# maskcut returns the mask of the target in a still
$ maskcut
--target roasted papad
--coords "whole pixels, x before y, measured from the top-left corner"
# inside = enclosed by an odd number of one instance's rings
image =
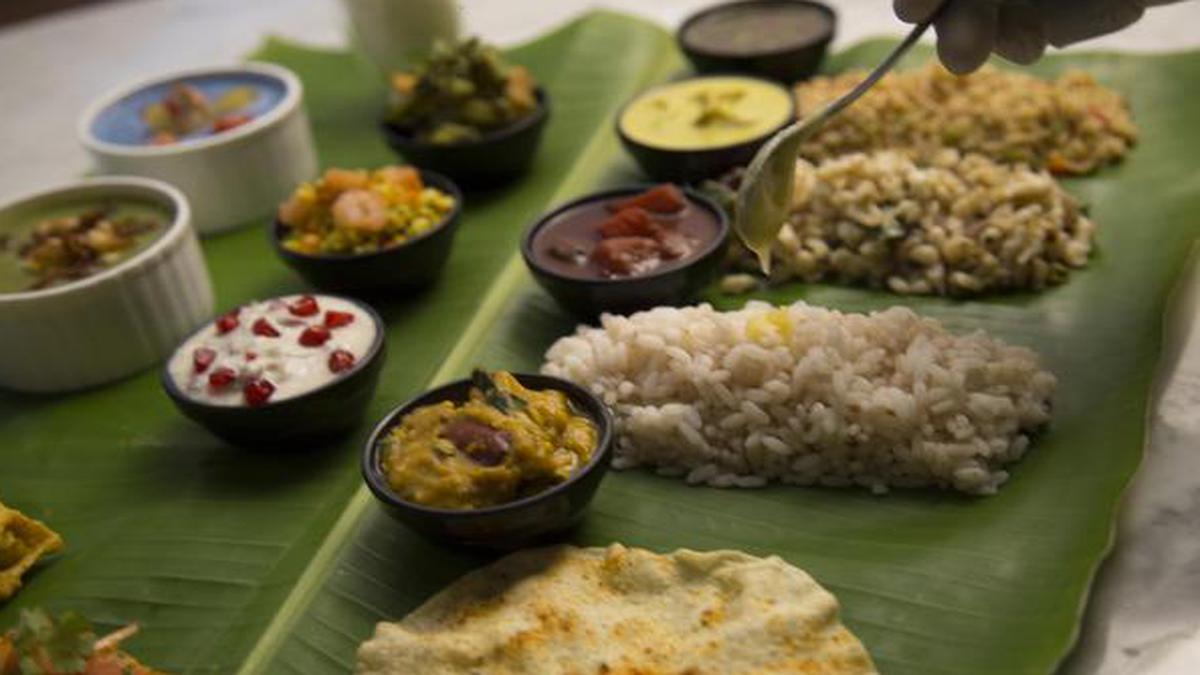
[[[615,544],[607,548],[552,547],[518,552],[461,578],[398,623],[380,623],[374,636],[359,648],[356,671],[359,675],[444,674],[592,674],[624,675],[745,673],[865,674],[877,672],[863,645],[839,621],[837,600],[802,571],[776,557],[760,558],[736,551],[697,552],[684,549],[665,555]]]

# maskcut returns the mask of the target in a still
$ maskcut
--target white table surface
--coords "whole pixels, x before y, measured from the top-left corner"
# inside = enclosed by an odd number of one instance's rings
[[[0,198],[77,176],[89,167],[75,136],[76,116],[90,100],[125,81],[178,68],[236,61],[269,33],[328,47],[345,45],[346,19],[337,0],[143,0],[101,4],[0,30]],[[1063,672],[1072,673],[1193,675],[1200,672],[1200,321],[1200,276],[1198,272],[1183,288],[1186,297],[1180,304],[1193,319],[1177,323],[1166,347],[1160,379],[1162,390],[1153,418],[1151,446],[1123,507],[1115,550],[1100,572],[1083,626],[1080,644]],[[672,26],[706,0],[624,0],[605,2],[578,0],[461,0],[466,30],[502,44],[527,39],[589,7],[599,5],[638,13]],[[1200,2],[1193,1],[1152,9],[1138,25],[1079,46],[1145,51],[1200,48]],[[904,27],[891,16],[889,0],[827,0],[839,7],[838,46],[872,35],[897,33]]]

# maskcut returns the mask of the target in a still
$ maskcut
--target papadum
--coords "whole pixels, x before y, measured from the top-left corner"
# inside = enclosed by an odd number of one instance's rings
[[[776,557],[760,558],[736,551],[697,552],[683,549],[666,555],[615,544],[607,548],[550,547],[514,553],[455,582],[398,623],[379,623],[374,637],[359,647],[356,672],[360,675],[522,674],[693,675],[740,673],[868,674],[877,672],[863,645],[840,623],[838,601],[807,574]]]

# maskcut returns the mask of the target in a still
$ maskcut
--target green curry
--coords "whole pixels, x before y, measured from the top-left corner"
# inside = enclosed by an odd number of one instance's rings
[[[522,386],[512,374],[501,371],[490,375],[476,370],[468,401],[461,403],[446,401],[412,410],[382,441],[382,468],[392,489],[407,501],[440,508],[467,509],[494,506],[535,494],[568,479],[593,456],[598,440],[598,430],[591,420],[575,411],[565,393],[554,390],[533,391]]]
[[[123,198],[112,202],[83,201],[65,204],[27,214],[15,214],[0,225],[0,293],[12,293],[36,290],[62,285],[88,277],[117,265],[149,247],[165,230],[169,221],[165,210],[148,201]]]

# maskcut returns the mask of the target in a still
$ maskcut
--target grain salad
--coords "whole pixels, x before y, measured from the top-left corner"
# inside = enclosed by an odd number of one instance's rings
[[[1020,459],[1030,447],[1032,434],[1050,421],[1050,398],[1057,383],[1032,350],[1006,344],[981,332],[955,336],[938,323],[899,306],[871,314],[844,313],[799,303],[783,307],[750,301],[743,310],[720,313],[707,304],[682,308],[663,307],[625,317],[604,314],[600,327],[580,326],[574,335],[560,339],[547,351],[543,372],[586,386],[614,410],[618,433],[613,467],[653,466],[659,473],[717,487],[759,487],[771,481],[800,485],[861,486],[880,493],[894,487],[934,486],[975,494],[993,494],[1008,477],[1005,466]]]
[[[828,122],[817,134],[803,145],[800,155],[813,161],[853,152],[899,147],[918,157],[946,148],[979,153],[997,161],[1025,164],[1063,174],[1085,174],[1123,158],[1138,136],[1125,97],[1101,85],[1088,73],[1071,69],[1052,81],[987,66],[968,76],[955,76],[935,62],[923,67],[887,75],[852,106]],[[817,77],[796,86],[798,114],[803,117],[849,90],[865,77],[866,71],[856,70],[830,77]]]
[[[898,152],[855,153],[816,164],[798,161],[792,213],[772,247],[772,282],[796,279],[808,282],[827,281],[886,289],[896,293],[964,296],[1003,291],[1042,289],[1065,281],[1071,270],[1085,266],[1093,249],[1094,224],[1048,173],[1017,165],[998,164],[982,156],[943,150],[920,164]],[[753,289],[742,274],[723,279],[722,290],[732,293]],[[758,268],[751,254],[744,251],[736,264],[747,270]]]

